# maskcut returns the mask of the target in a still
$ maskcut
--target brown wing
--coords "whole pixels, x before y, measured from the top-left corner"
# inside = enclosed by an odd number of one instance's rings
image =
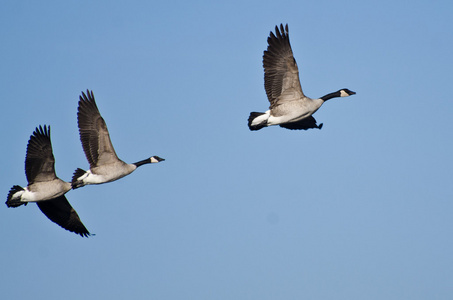
[[[304,97],[305,97],[300,84],[298,67],[293,55],[289,39],[288,26],[287,24],[284,29],[282,23],[279,29],[276,25],[275,30],[275,35],[271,31],[268,40],[268,47],[263,56],[264,77],[266,94],[271,105],[270,106],[271,109],[277,105],[288,101],[299,100]]]
[[[55,164],[50,137],[50,126],[43,125],[44,127],[40,126],[36,128],[32,135],[31,135],[27,146],[27,150],[25,162],[25,172],[29,185],[36,182],[50,181],[57,178],[55,173],[54,164]]]
[[[82,96],[79,97],[78,114],[77,112],[79,132],[82,145],[84,151],[91,168],[101,165],[107,164],[118,160],[118,158],[111,142],[106,124],[97,107],[93,93],[87,90],[87,94],[82,92]]]
[[[78,215],[69,203],[64,195],[57,198],[51,200],[41,201],[37,202],[39,209],[53,222],[65,229],[80,235],[84,237],[90,236],[90,234],[81,221]]]

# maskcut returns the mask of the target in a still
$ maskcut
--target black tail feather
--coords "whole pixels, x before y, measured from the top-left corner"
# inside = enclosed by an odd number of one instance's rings
[[[15,193],[20,191],[24,191],[24,188],[21,187],[17,185],[14,185],[10,190],[8,194],[6,203],[7,207],[18,207],[22,205],[26,205],[28,203],[20,201],[20,197],[15,199],[12,198]]]
[[[265,113],[255,112],[251,112],[249,117],[248,120],[248,126],[251,131],[256,131],[268,126],[267,125],[266,122],[263,122],[257,125],[252,125],[253,120],[257,117],[262,115]]]
[[[82,182],[77,180],[77,178],[78,178],[86,173],[87,172],[82,169],[78,168],[74,171],[71,183],[72,187],[72,189],[75,189],[84,186],[84,184]]]

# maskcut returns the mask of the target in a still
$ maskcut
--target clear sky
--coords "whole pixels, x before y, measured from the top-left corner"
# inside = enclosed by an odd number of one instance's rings
[[[119,158],[131,163],[157,154],[167,161],[142,167],[129,176],[112,183],[69,191],[66,196],[94,237],[84,238],[64,230],[47,219],[34,204],[17,208],[0,207],[0,294],[3,299],[354,299],[453,299],[453,196],[452,129],[453,101],[451,96],[453,31],[452,1],[224,1],[131,1],[3,1],[0,13],[1,158],[0,185],[4,201],[11,186],[26,185],[24,161],[27,142],[36,125],[50,124],[57,176],[69,182],[75,169],[88,167],[78,136],[76,113],[80,91],[92,88]],[[269,104],[264,90],[262,58],[270,31],[279,23],[288,23],[292,48],[299,67],[302,87],[307,96],[316,98],[345,87],[357,92],[355,96],[328,101],[314,116],[324,125],[323,130],[293,131],[274,126],[252,133],[246,125],[250,111],[266,111]]]

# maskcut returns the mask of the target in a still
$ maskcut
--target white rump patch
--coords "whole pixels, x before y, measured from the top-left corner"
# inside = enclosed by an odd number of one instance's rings
[[[13,195],[13,199],[19,196],[18,198],[19,198],[21,202],[33,202],[37,201],[36,193],[34,192],[29,191],[27,187],[22,191],[20,191],[16,193]]]
[[[269,110],[264,113],[264,114],[259,116],[254,119],[253,120],[251,124],[253,126],[259,125],[263,123],[263,122],[267,122],[270,116],[270,110]]]
[[[89,170],[87,171],[81,176],[77,178],[77,181],[82,181],[90,175],[93,175],[91,171],[92,170]]]
[[[21,198],[24,193],[26,192],[30,193],[26,187],[25,190],[22,190],[18,191],[12,195],[11,199],[14,200],[18,199],[21,200],[22,200]]]

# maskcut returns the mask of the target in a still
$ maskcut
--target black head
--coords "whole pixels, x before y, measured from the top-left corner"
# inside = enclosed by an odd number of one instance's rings
[[[342,89],[338,92],[340,92],[340,96],[343,97],[351,96],[352,95],[356,94],[356,93],[346,88]]]
[[[150,162],[153,163],[157,163],[163,161],[164,161],[166,160],[157,156],[153,156],[150,158]]]

